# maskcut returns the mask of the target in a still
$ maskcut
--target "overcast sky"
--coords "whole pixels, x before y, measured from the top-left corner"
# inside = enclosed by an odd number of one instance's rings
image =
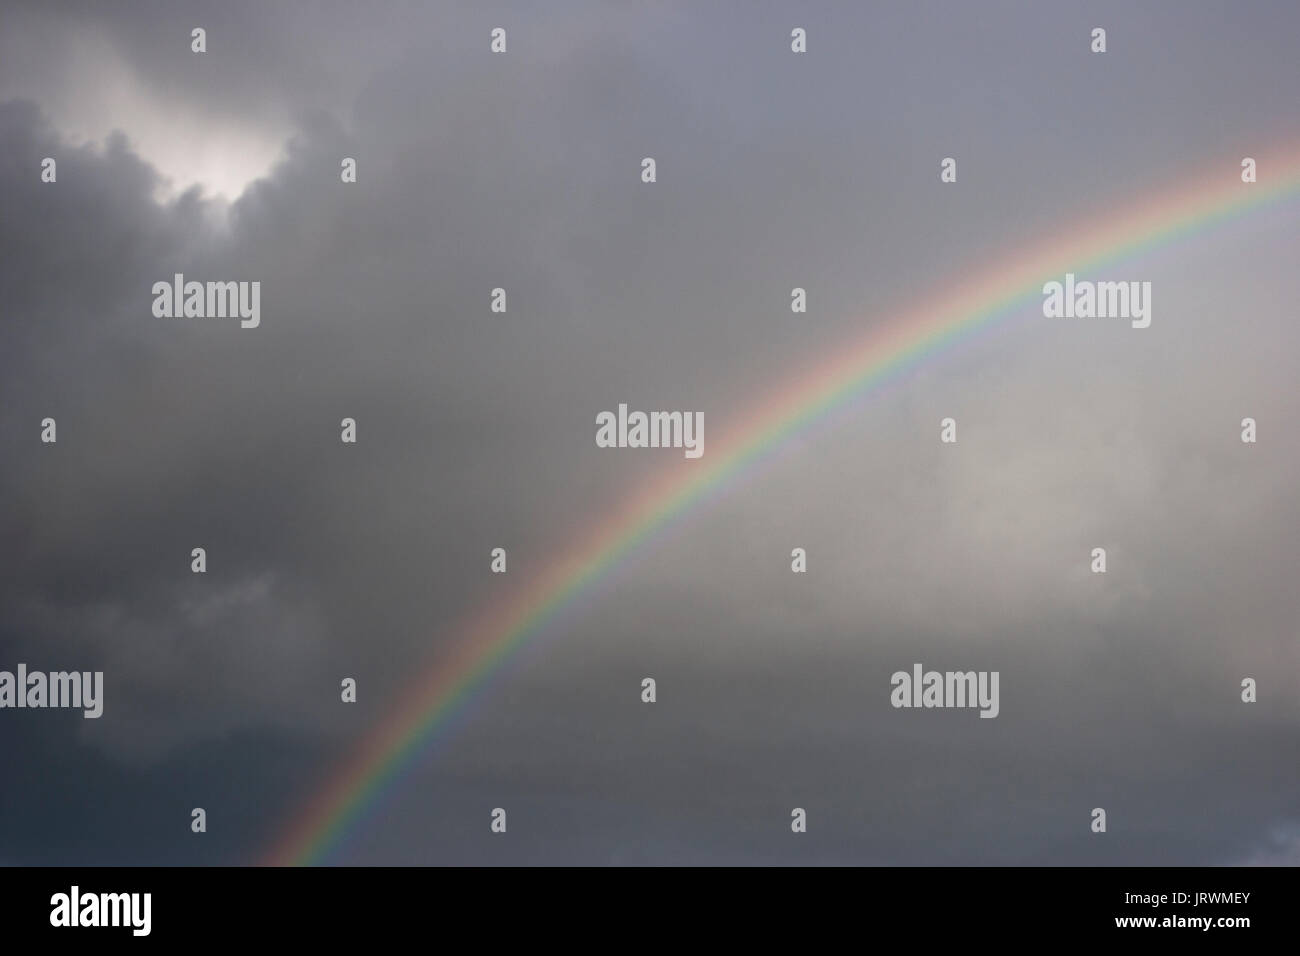
[[[1218,164],[1232,181],[1242,159],[1300,138],[1300,9],[1290,2],[1090,4],[1086,13],[1040,3],[360,3],[5,3],[0,37],[0,670],[103,670],[105,714],[0,709],[0,863],[249,863],[275,842],[422,665],[451,647],[459,620],[526,587],[552,558],[646,483],[699,466],[675,450],[598,449],[595,414],[618,406],[703,412],[706,453],[783,382],[966,274]],[[329,860],[338,863],[1188,864],[1300,862],[1300,394],[1294,201],[1108,267],[1100,278],[1152,282],[1153,322],[1043,319],[1037,304],[801,437],[646,545],[497,673]],[[1000,714],[891,708],[889,675],[918,661],[930,669],[1000,671]],[[261,281],[261,324],[153,317],[151,285],[180,271],[189,279]],[[939,444],[939,419],[958,420],[958,444]],[[508,809],[508,835],[489,833],[491,808]],[[1091,548],[1108,548],[1108,573],[1089,573]],[[808,289],[808,314],[790,313],[791,287]],[[807,808],[808,834],[790,833],[790,808]],[[1092,27],[1108,29],[1108,53],[1088,52]],[[492,548],[509,550],[508,574],[489,573]],[[943,157],[958,158],[958,183],[938,181]],[[207,809],[208,833],[190,833],[190,808]],[[809,573],[790,573],[794,546],[808,549]],[[1108,810],[1108,833],[1089,832],[1092,807]],[[1259,421],[1258,444],[1239,441],[1244,416]],[[357,444],[339,442],[341,418],[357,419]],[[506,55],[487,49],[496,26],[509,31]],[[358,182],[339,181],[343,156],[357,158]],[[495,286],[508,290],[508,313],[488,311]],[[190,573],[193,547],[207,549],[208,573]],[[789,52],[795,26],[808,30],[808,53]],[[640,702],[642,677],[657,679],[658,702]],[[657,159],[658,182],[639,182],[644,156]],[[1258,680],[1258,703],[1240,701],[1242,678]],[[57,183],[40,182],[42,158],[57,158]],[[346,676],[360,685],[356,705],[338,699]],[[57,419],[57,444],[39,441],[43,418]],[[207,53],[190,51],[192,28],[207,29]]]

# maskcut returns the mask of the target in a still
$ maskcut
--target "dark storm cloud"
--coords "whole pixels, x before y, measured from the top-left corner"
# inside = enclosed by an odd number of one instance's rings
[[[283,144],[280,161],[229,206],[192,191],[160,205],[157,172],[130,128],[149,108],[121,116],[122,136],[94,149],[65,141],[35,98],[0,105],[2,297],[0,528],[0,661],[105,670],[109,696],[101,721],[26,720],[2,728],[34,769],[2,818],[73,814],[83,839],[58,851],[16,839],[11,857],[232,860],[252,855],[424,662],[446,650],[462,615],[523,585],[561,546],[650,476],[692,467],[678,456],[604,452],[593,445],[596,412],[617,406],[701,409],[716,441],[775,384],[950,275],[1190,168],[1293,136],[1296,71],[1280,10],[1219,24],[1211,9],[1103,10],[1115,49],[1101,65],[1081,53],[1089,24],[1026,4],[958,14],[951,4],[872,12],[844,4],[807,11],[813,53],[802,61],[785,52],[791,14],[780,4],[705,15],[686,6],[455,9],[394,5],[380,18],[340,4],[305,17],[280,6],[91,5],[56,14],[22,7],[22,25],[57,51],[76,33],[107,45],[143,85],[217,125],[247,119]],[[1300,607],[1287,584],[1300,457],[1281,432],[1296,410],[1289,273],[1296,227],[1278,217],[1131,266],[1158,289],[1153,328],[1050,327],[1028,316],[863,404],[649,546],[517,657],[349,845],[344,858],[378,862],[1236,862],[1286,852],[1299,808],[1295,633]],[[1003,713],[995,721],[891,709],[887,677],[913,663],[1002,671]],[[262,324],[152,317],[151,285],[174,274],[262,282]],[[217,847],[177,848],[195,804],[230,819]],[[107,795],[93,808],[34,782],[72,765]],[[480,824],[491,806],[510,807],[512,840],[504,850]],[[1248,413],[1267,423],[1268,442],[1244,451],[1235,424]],[[50,89],[96,81],[55,56]],[[1115,569],[1100,583],[1085,560],[1094,545],[1110,546]],[[808,840],[790,848],[790,807],[809,807]],[[958,447],[939,448],[936,423],[950,413],[962,423]],[[952,153],[962,165],[955,191],[938,186],[938,159]],[[1246,709],[1236,689],[1244,674],[1261,678],[1261,703]],[[485,54],[489,27],[511,29],[507,57]],[[646,709],[635,696],[646,673],[659,679],[661,702]],[[1087,832],[1088,810],[1112,811],[1105,844]],[[511,551],[505,579],[485,573],[494,546]],[[810,288],[811,314],[789,313],[791,286]],[[189,26],[209,29],[209,55],[188,52]],[[811,574],[789,574],[793,545],[809,548]],[[360,703],[338,703],[340,677],[359,678]],[[38,182],[45,155],[59,158],[58,185]],[[44,416],[58,419],[58,445],[38,444]],[[661,164],[653,188],[637,181],[645,155]],[[358,183],[339,183],[341,157],[358,158]],[[358,420],[358,445],[338,442],[342,417]],[[508,314],[487,311],[494,286],[508,289]],[[189,573],[194,546],[208,550],[207,575]]]

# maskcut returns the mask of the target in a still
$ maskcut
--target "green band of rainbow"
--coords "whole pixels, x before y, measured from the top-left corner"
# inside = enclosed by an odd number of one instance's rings
[[[1041,294],[1041,283],[1070,271],[1080,274],[1300,195],[1300,150],[1293,144],[1257,159],[1262,183],[1242,184],[1235,165],[1220,163],[1213,171],[1181,181],[1176,187],[1076,228],[1062,237],[1034,245],[956,283],[945,292],[887,322],[877,322],[856,341],[835,348],[832,355],[761,399],[752,416],[710,447],[708,455],[654,479],[586,533],[507,602],[486,608],[459,628],[453,652],[415,682],[391,715],[372,732],[266,856],[270,865],[317,863],[439,728],[460,702],[564,605],[604,575],[649,534],[784,439],[896,372],[947,346]]]

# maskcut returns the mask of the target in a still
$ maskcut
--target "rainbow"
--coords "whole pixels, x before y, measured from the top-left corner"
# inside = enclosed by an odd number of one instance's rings
[[[658,475],[577,540],[508,601],[485,608],[459,626],[453,651],[412,684],[390,716],[376,728],[304,810],[262,861],[270,866],[319,863],[478,686],[561,609],[599,580],[652,533],[751,466],[782,441],[876,387],[1041,297],[1041,283],[1069,271],[1081,274],[1300,196],[1300,144],[1291,144],[1269,156],[1257,156],[1260,183],[1243,184],[1231,160],[1088,223],[1071,227],[1064,236],[1030,245],[987,268],[960,278],[932,299],[870,329],[764,397],[745,421],[709,446],[708,456]]]

